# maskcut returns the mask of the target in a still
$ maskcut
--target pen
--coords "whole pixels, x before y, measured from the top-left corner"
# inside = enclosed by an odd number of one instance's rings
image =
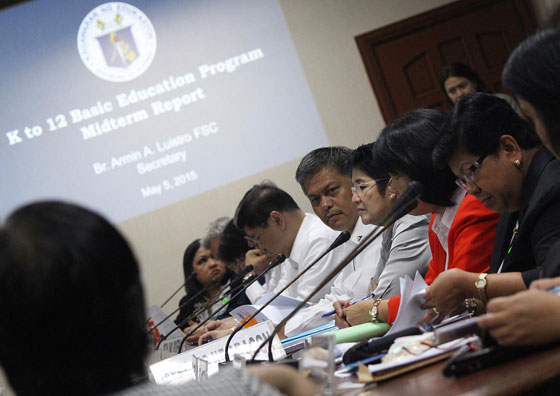
[[[350,305],[353,305],[358,302],[373,297],[373,293],[371,294],[369,294],[359,299],[355,300],[350,303]],[[336,312],[337,311],[333,310],[322,315],[321,318],[325,318],[334,315]]]

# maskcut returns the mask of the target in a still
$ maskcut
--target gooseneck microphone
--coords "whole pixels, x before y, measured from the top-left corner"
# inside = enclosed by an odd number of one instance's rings
[[[199,297],[218,281],[214,278],[212,278],[211,283],[206,287],[202,289],[182,304],[176,309],[168,315],[162,320],[149,329],[148,332],[152,331],[169,318],[181,309]],[[246,274],[250,272],[254,269],[252,265],[249,265],[233,279],[230,283],[234,283],[238,281],[243,278]],[[240,288],[235,288],[237,289],[227,291],[223,298],[237,291]],[[190,319],[192,318],[190,314],[187,319],[182,321],[177,328],[180,327]],[[197,273],[193,272],[187,279],[190,280]],[[213,304],[218,300],[212,300],[211,303]],[[207,308],[206,306],[201,309]],[[187,283],[185,283],[182,287]]]
[[[255,282],[262,278],[268,272],[279,265],[286,260],[286,256],[282,253],[279,253],[276,257],[269,265],[259,276],[250,278],[243,284],[241,285],[241,289],[230,299],[233,300],[243,293],[243,292]],[[178,353],[181,353],[182,348],[187,338],[193,334],[206,323],[213,318],[228,305],[224,304],[210,316],[195,327],[194,329],[184,336],[178,349]],[[253,269],[251,264],[251,269]]]
[[[167,299],[166,299],[164,303],[161,304],[160,308],[162,308],[185,286],[187,282],[191,280],[196,274],[195,272],[191,272],[191,274],[189,275],[184,283]]]
[[[217,279],[216,278],[212,278],[210,283],[205,287],[200,290],[186,301],[178,306],[178,308],[176,309],[159,322],[153,326],[148,330],[148,333],[152,331],[177,312],[181,309],[186,306],[190,303],[198,298],[212,286],[213,286],[217,283]]]
[[[172,334],[176,329],[180,328],[187,323],[193,318],[217,302],[219,298],[224,298],[239,290],[242,286],[241,284],[238,288],[229,290],[222,295],[223,290],[228,286],[222,288],[214,298],[209,300],[206,304],[193,312],[179,323],[176,327],[161,339],[156,349],[158,349],[162,342],[166,340],[170,334]],[[187,301],[184,303],[176,310],[159,323],[151,328],[149,331],[151,331],[168,318],[180,309],[199,297],[211,287],[216,284],[217,280],[213,277],[211,283],[198,292]],[[237,276],[233,281],[236,281],[243,277],[254,269],[252,265],[248,265]]]
[[[334,249],[349,240],[351,235],[348,231],[342,231],[327,249],[324,253],[323,253],[301,272],[290,282],[279,291],[251,316],[236,327],[234,331],[229,336],[225,346],[225,358],[226,362],[230,362],[229,351],[228,353],[229,346],[235,334],[241,330],[248,323],[260,313],[304,274],[310,269],[327,254]]]
[[[160,308],[162,308],[185,286],[188,281],[193,278],[196,273],[192,272],[187,278],[187,279],[171,296],[167,299],[166,299],[164,303],[160,305]],[[163,322],[161,322],[154,326],[148,331],[151,331],[160,324]],[[148,324],[152,318],[148,317],[146,321],[146,324]]]
[[[193,301],[212,287],[215,286],[218,281],[216,278],[212,278],[209,284],[204,287],[198,292],[184,303],[180,305],[178,309],[173,312],[175,312],[185,306],[189,303]],[[156,348],[158,350],[162,342],[166,340],[174,331],[178,329],[186,323],[191,319],[193,314],[192,314],[182,321],[170,331],[161,338]],[[172,313],[159,323],[148,330],[149,333],[156,328],[173,314]]]
[[[259,345],[251,360],[253,361],[258,353],[266,343],[269,343],[268,348],[268,353],[269,361],[274,361],[272,351],[272,341],[274,337],[297,312],[319,291],[333,278],[349,263],[366,248],[397,220],[415,208],[418,204],[418,198],[421,194],[423,190],[423,186],[418,181],[411,181],[405,191],[399,198],[382,223],[381,226],[371,231],[337,267],[333,269],[321,283],[311,292],[309,296],[305,299],[287,316],[277,325],[271,335]]]

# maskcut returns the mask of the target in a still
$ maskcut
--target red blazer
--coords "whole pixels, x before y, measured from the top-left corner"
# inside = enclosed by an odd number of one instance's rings
[[[491,259],[499,214],[487,208],[477,198],[467,194],[459,206],[450,228],[448,236],[448,248],[449,254],[448,269],[457,268],[470,272],[482,273],[488,271]],[[428,285],[432,283],[439,274],[445,270],[446,254],[435,233],[431,228],[436,215],[434,213],[431,218],[428,237],[432,256],[425,279]],[[395,296],[388,301],[388,323],[392,324],[396,318],[400,302],[400,296]]]

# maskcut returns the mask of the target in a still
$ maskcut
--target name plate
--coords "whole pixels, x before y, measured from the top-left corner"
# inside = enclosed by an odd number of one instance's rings
[[[171,357],[151,365],[150,368],[151,377],[156,384],[181,384],[193,380],[195,377],[192,364],[193,356],[207,360],[209,364],[208,369],[208,374],[211,375],[218,371],[218,363],[225,361],[225,346],[227,341],[227,337],[225,337],[206,344]],[[249,360],[260,344],[270,335],[274,328],[271,322],[268,321],[240,331],[236,334],[229,346],[229,354],[231,358],[237,353]],[[286,354],[277,336],[273,339],[272,353],[275,360],[284,358]],[[265,345],[257,355],[257,359],[262,360],[268,360],[268,349]]]

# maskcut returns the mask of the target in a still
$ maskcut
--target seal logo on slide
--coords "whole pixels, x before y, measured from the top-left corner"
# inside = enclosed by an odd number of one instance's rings
[[[87,14],[80,25],[77,37],[77,46],[82,61],[91,72],[102,79],[113,82],[125,82],[136,78],[145,72],[149,67],[155,55],[156,49],[156,35],[152,24],[146,15],[136,7],[122,2],[109,2],[95,8]]]

